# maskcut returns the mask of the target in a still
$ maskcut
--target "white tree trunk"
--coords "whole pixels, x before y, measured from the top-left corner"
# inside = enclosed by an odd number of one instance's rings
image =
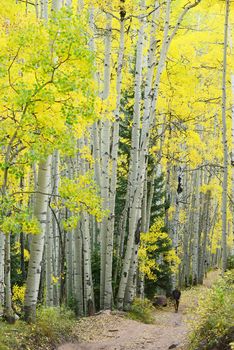
[[[53,282],[52,278],[53,274],[53,242],[52,221],[51,210],[48,206],[47,213],[47,222],[46,229],[45,250],[45,255],[46,275],[46,305],[50,307],[54,305],[53,286]]]
[[[226,84],[227,76],[227,58],[228,36],[229,14],[229,8],[230,4],[229,0],[226,0],[225,28],[224,33],[224,40],[223,63],[223,68],[222,91],[222,124],[223,128],[222,132],[223,152],[223,181],[222,204],[222,268],[225,272],[227,265],[227,198],[228,192],[227,194],[228,188],[228,151],[227,130],[226,119],[227,99],[227,95],[226,91],[227,87]]]
[[[110,181],[109,177],[110,144],[110,122],[108,119],[102,122],[101,135],[101,193],[103,200],[103,209],[109,209],[109,189]],[[111,15],[107,14],[107,23],[106,27],[105,48],[104,73],[103,92],[102,90],[101,97],[104,102],[109,96],[110,90],[111,57],[112,21]],[[102,221],[100,231],[101,237],[101,259],[100,282],[100,308],[103,309],[104,307],[105,276],[106,259],[107,233],[108,218],[105,217]]]
[[[90,239],[89,220],[89,216],[85,211],[82,215],[81,222],[81,226],[83,237],[83,245],[84,275],[84,309],[85,315],[88,315],[90,301],[94,306],[93,293],[93,286],[91,268],[91,248]]]
[[[198,267],[199,241],[199,220],[201,209],[200,187],[201,183],[201,180],[202,172],[201,175],[199,170],[194,176],[195,176],[195,181],[194,179],[195,185],[195,201],[193,210],[195,211],[194,213],[194,217],[193,238],[193,248],[192,267],[192,282],[195,286],[198,282]]]
[[[35,201],[35,205],[34,214],[38,220],[42,229],[40,234],[33,235],[31,243],[30,255],[30,259],[28,269],[28,274],[26,284],[26,290],[24,303],[25,315],[25,319],[29,322],[35,322],[37,300],[39,288],[41,270],[41,266],[44,246],[44,240],[46,225],[46,220],[48,201],[48,189],[50,188],[51,170],[51,161],[52,157],[48,156],[47,160],[39,162],[38,177],[38,183],[36,196]]]
[[[139,28],[138,38],[136,58],[135,81],[135,86],[134,109],[132,130],[131,151],[131,156],[129,172],[129,180],[128,180],[130,205],[129,216],[129,234],[127,243],[127,247],[123,264],[122,272],[119,287],[117,299],[117,305],[119,309],[123,308],[125,292],[129,277],[129,273],[133,254],[134,240],[135,231],[137,220],[137,204],[139,203],[138,199],[136,195],[138,162],[139,147],[140,125],[140,116],[141,94],[142,73],[143,57],[144,37],[144,33],[145,23],[144,18],[141,18],[140,29]],[[141,6],[143,10],[144,7],[144,1],[141,1]]]
[[[80,223],[79,223],[74,233],[74,251],[75,251],[73,264],[74,262],[74,293],[76,305],[75,309],[76,313],[79,317],[84,315],[83,294],[83,268],[82,249],[83,245],[82,238]]]
[[[117,166],[119,143],[119,133],[120,111],[121,90],[122,82],[122,72],[124,52],[124,33],[125,29],[124,26],[125,22],[123,18],[120,22],[120,37],[119,52],[117,66],[117,72],[116,91],[117,97],[115,115],[115,121],[113,126],[112,145],[111,159],[112,163],[112,168],[110,181],[109,196],[109,212],[110,210],[107,226],[106,250],[105,263],[105,274],[104,297],[104,309],[110,309],[112,305],[112,271],[113,249],[113,243],[115,216],[115,201],[116,197],[117,175]]]
[[[38,20],[39,16],[39,4],[38,0],[35,0],[35,9],[36,17]]]
[[[48,20],[48,0],[41,0],[41,18],[46,20],[47,22]]]
[[[73,235],[73,231],[69,232],[67,232],[66,237],[66,268],[67,266],[66,273],[66,298],[68,303],[72,300],[73,296],[73,263],[74,255],[73,250],[74,242]]]
[[[210,209],[211,192],[209,191],[208,190],[205,196],[204,211],[204,216],[203,235],[201,245],[200,250],[201,248],[201,257],[199,263],[199,273],[198,280],[199,284],[203,284],[204,275],[206,270],[208,258],[207,257],[207,250],[208,236],[210,229],[211,216]]]
[[[4,312],[5,317],[6,315],[6,319],[10,321],[10,319],[13,315],[12,305],[11,280],[11,265],[10,246],[10,233],[8,233],[7,235],[6,233],[5,244],[5,253],[4,272],[4,279],[5,295]]]
[[[1,231],[0,234],[0,311],[1,313],[4,302],[4,261],[5,243],[5,236]]]
[[[52,0],[51,11],[55,11],[55,12],[61,9],[62,5],[62,1],[60,0]]]
[[[60,234],[58,225],[59,221],[58,197],[59,193],[60,175],[60,171],[59,167],[60,163],[60,157],[58,149],[54,152],[53,159],[53,194],[54,196],[52,197],[55,204],[55,208],[53,210],[52,222],[53,228],[53,267],[54,277],[55,277],[57,281],[54,285],[54,304],[55,306],[59,305],[60,295],[60,286],[58,280],[59,282],[60,272],[60,259],[59,254],[60,242],[60,238],[59,236]]]
[[[232,94],[232,152],[231,156],[232,174],[232,210],[233,216],[232,221],[233,237],[234,239],[234,74],[231,75]],[[234,255],[234,240],[233,242],[232,251],[232,255]]]

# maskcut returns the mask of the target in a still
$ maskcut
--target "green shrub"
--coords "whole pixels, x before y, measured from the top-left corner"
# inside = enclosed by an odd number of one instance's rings
[[[227,262],[227,269],[229,270],[234,269],[234,255],[232,255],[228,257]]]
[[[226,273],[226,275],[222,278],[210,289],[208,289],[204,297],[199,300],[199,305],[195,319],[192,324],[193,328],[193,331],[191,335],[190,350],[199,349],[211,349],[219,343],[221,338],[225,337],[229,333],[231,328],[234,324],[234,272],[233,270]]]
[[[35,333],[38,333],[39,335],[47,337],[51,339],[51,341],[55,341],[60,338],[66,338],[70,334],[74,324],[75,318],[74,314],[71,310],[64,308],[56,308],[52,307],[50,308],[41,308],[38,313]]]
[[[41,349],[50,350],[55,349],[58,344],[71,340],[76,337],[73,333],[75,322],[75,318],[73,312],[65,308],[39,308],[37,315],[37,319],[35,324],[28,324],[20,320],[11,326],[5,322],[0,321],[0,350],[20,350],[24,349],[43,350]]]
[[[154,323],[154,318],[153,314],[154,308],[151,302],[147,299],[145,299],[135,298],[132,304],[130,312],[128,312],[129,319],[130,318],[134,320],[138,320],[144,323],[149,324]]]

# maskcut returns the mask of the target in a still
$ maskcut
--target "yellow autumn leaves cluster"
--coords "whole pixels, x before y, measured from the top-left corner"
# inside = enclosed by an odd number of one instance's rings
[[[174,249],[172,248],[172,244],[171,240],[168,235],[169,234],[162,230],[165,226],[163,218],[157,218],[154,223],[150,228],[149,232],[145,233],[141,233],[141,243],[138,254],[139,258],[139,267],[141,272],[150,280],[156,280],[156,271],[160,271],[161,265],[165,264],[168,265],[171,272],[175,272],[180,262],[180,260],[176,254]]]

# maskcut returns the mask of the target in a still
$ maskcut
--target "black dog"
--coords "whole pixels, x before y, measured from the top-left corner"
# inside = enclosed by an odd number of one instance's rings
[[[175,302],[175,312],[178,312],[179,302],[181,295],[180,289],[179,291],[176,287],[176,289],[172,291],[172,296]]]

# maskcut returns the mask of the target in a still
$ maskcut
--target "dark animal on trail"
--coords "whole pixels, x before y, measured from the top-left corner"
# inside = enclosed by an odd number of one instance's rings
[[[175,304],[174,302],[175,309],[176,314],[178,311],[179,303],[181,295],[181,294],[180,290],[176,289],[172,291],[172,297],[173,297]]]
[[[92,300],[93,299],[88,299],[87,304],[87,312],[88,316],[94,316],[95,313],[94,304]]]

